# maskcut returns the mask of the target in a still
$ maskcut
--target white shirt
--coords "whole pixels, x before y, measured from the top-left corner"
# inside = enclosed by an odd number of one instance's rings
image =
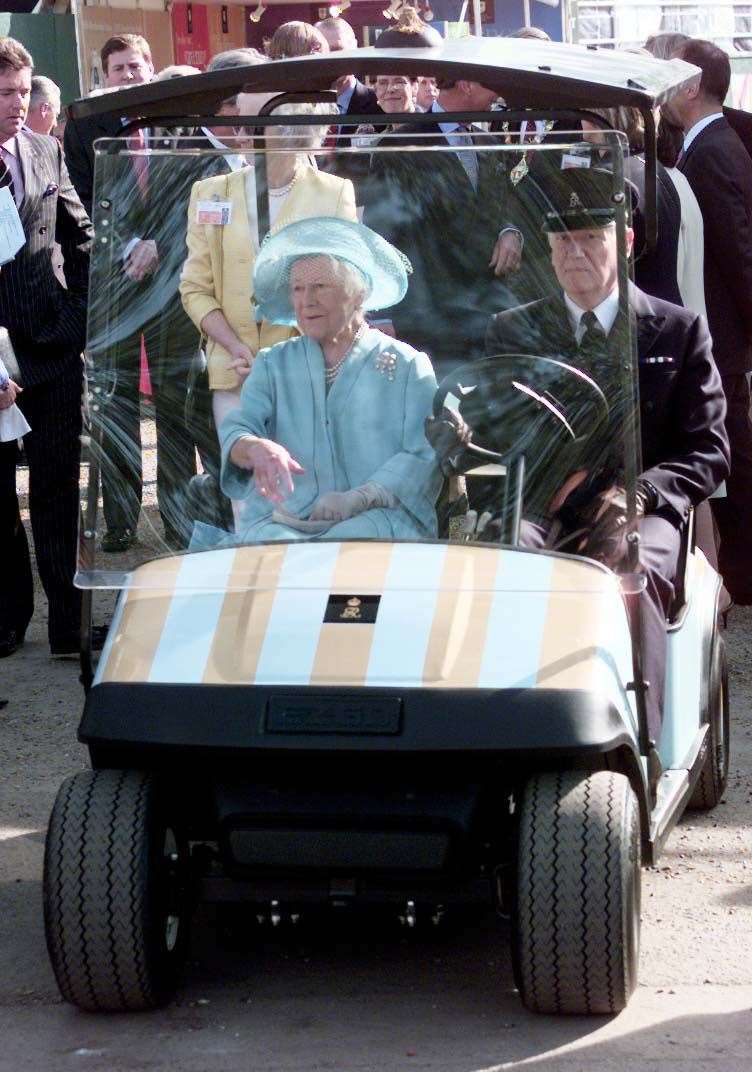
[[[697,122],[685,133],[683,145],[683,153],[687,152],[692,143],[705,128],[718,119],[724,118],[721,111],[705,117]]]
[[[255,173],[254,167],[246,164],[245,179],[245,199],[251,239],[255,252],[258,253],[260,242],[258,228],[257,205]],[[272,231],[286,199],[291,189],[291,184],[278,189],[270,187],[268,191],[269,226]]]
[[[601,303],[592,310],[606,335],[608,335],[613,325],[617,315],[619,305],[618,288],[615,288]],[[581,322],[583,316],[587,310],[581,308],[564,292],[564,299],[571,326],[579,346],[586,329]]]
[[[345,88],[337,97],[337,106],[340,114],[346,114],[350,105],[356,85],[356,81],[354,78],[352,84]]]
[[[438,125],[450,145],[465,146],[469,145],[470,136],[468,132],[464,131],[456,133],[459,127],[458,122],[439,122]],[[437,113],[443,113],[447,111],[440,105],[438,101],[434,101],[429,111]]]

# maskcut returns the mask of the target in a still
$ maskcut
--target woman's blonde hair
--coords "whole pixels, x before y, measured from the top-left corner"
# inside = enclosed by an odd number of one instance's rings
[[[277,147],[305,152],[309,152],[319,148],[328,132],[332,118],[339,114],[335,104],[321,103],[288,103],[277,106],[271,114],[278,116],[320,115],[326,118],[321,125],[283,124],[266,127],[269,148]],[[242,101],[243,93],[238,94],[240,111],[243,111]],[[272,139],[281,139],[276,142]]]
[[[291,21],[281,25],[277,28],[266,46],[267,54],[271,60],[291,58],[312,54],[329,52],[328,42],[322,33],[312,25],[303,21]]]

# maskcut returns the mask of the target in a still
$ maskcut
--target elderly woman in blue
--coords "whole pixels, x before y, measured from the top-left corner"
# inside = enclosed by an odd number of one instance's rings
[[[221,426],[223,491],[233,499],[245,499],[236,539],[241,543],[308,538],[428,538],[436,536],[435,503],[442,483],[433,452],[424,435],[424,421],[431,411],[436,382],[429,357],[367,325],[364,311],[389,308],[405,295],[409,263],[405,257],[374,232],[360,224],[336,218],[319,218],[295,222],[266,240],[256,261],[253,292],[263,317],[277,323],[296,323],[302,335],[259,352],[242,390],[240,409],[230,414]]]

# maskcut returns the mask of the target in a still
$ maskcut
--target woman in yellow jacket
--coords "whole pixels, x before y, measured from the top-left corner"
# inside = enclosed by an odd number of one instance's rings
[[[240,404],[240,390],[258,351],[297,334],[296,329],[256,320],[252,300],[252,274],[259,243],[254,167],[246,165],[225,175],[214,176],[194,183],[188,211],[187,247],[189,252],[181,275],[180,294],[187,313],[205,337],[207,365],[215,427],[219,427],[225,416]],[[333,216],[356,221],[354,185],[348,180],[318,171],[310,162],[309,152],[321,145],[327,127],[278,127],[273,131],[281,140],[274,143],[297,152],[268,154],[266,159],[269,188],[269,210],[271,234],[300,218]],[[224,224],[205,222],[213,215],[206,211],[206,202],[217,202],[228,221]],[[278,109],[295,114],[313,110],[311,105],[296,105]]]

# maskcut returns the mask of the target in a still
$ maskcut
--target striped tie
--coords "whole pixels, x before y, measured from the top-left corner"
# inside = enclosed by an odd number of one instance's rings
[[[0,156],[0,189],[5,187],[9,188],[11,196],[15,202],[16,199],[15,190],[11,173],[2,156]]]

